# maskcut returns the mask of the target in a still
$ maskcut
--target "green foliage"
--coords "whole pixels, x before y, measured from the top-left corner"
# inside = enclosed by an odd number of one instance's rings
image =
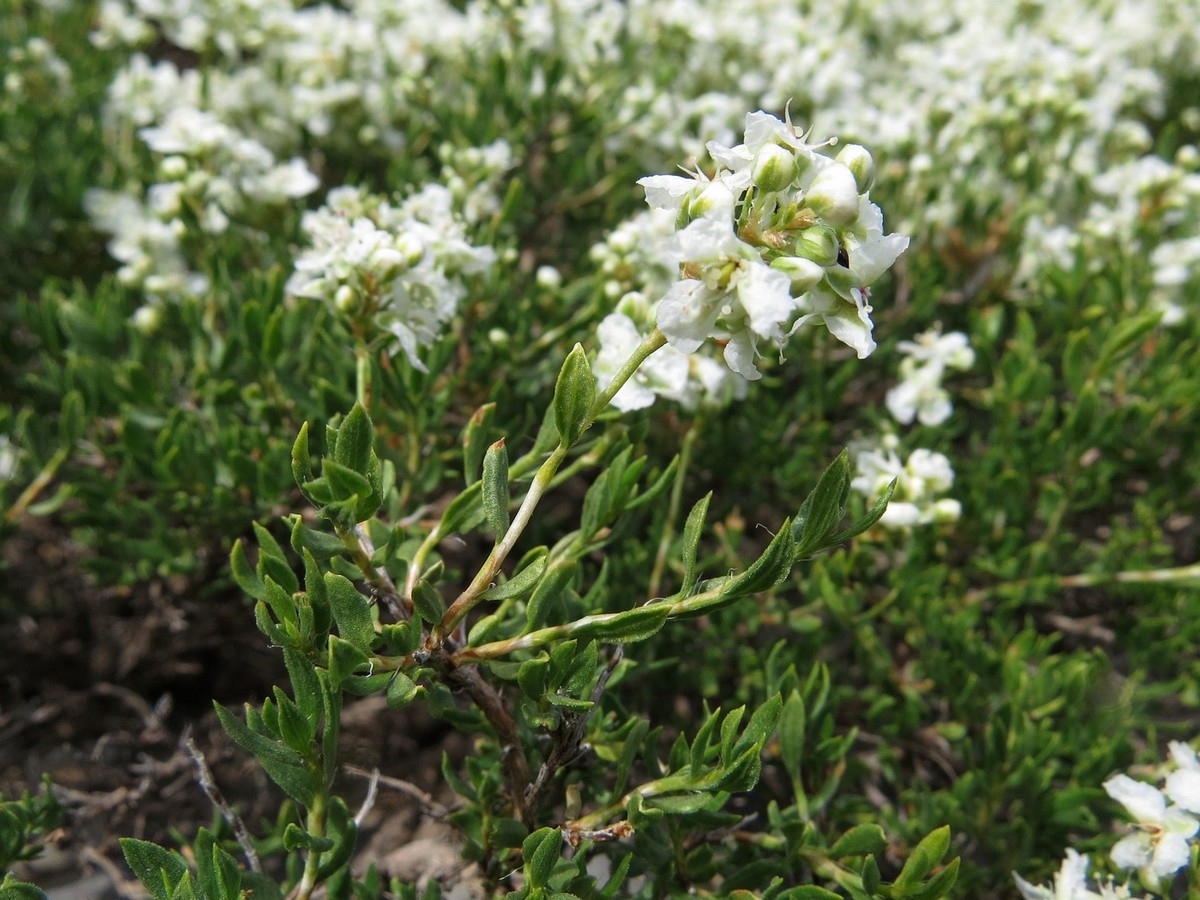
[[[653,54],[630,29],[595,57],[574,58],[568,20],[538,49],[504,43],[526,27],[522,5],[456,3],[492,17],[499,43],[423,59],[421,75],[388,73],[374,89],[395,108],[383,125],[349,100],[289,146],[323,181],[309,198],[246,211],[222,232],[196,226],[202,209],[183,204],[181,253],[210,286],[193,297],[159,298],[104,267],[104,237],[84,214],[86,189],[156,184],[167,159],[146,147],[139,122],[106,132],[103,98],[129,49],[92,46],[93,3],[57,15],[50,4],[21,3],[0,24],[7,46],[46,36],[73,68],[73,94],[22,68],[31,106],[0,101],[0,279],[13,297],[0,307],[0,458],[0,513],[6,538],[40,520],[76,550],[99,587],[138,587],[185,575],[189,592],[241,591],[259,630],[282,657],[288,678],[239,713],[216,701],[221,725],[288,798],[260,841],[269,877],[244,868],[232,839],[202,830],[182,853],[134,839],[122,844],[129,865],[155,897],[393,896],[434,899],[442,887],[385,883],[358,863],[358,830],[337,779],[344,698],[380,693],[391,711],[417,705],[469,736],[467,755],[446,758],[443,777],[461,800],[450,820],[490,889],[519,897],[935,898],[1013,895],[1011,872],[1045,882],[1071,845],[1105,868],[1113,809],[1099,785],[1171,739],[1191,740],[1200,691],[1195,575],[1200,385],[1194,273],[1156,260],[1195,232],[1194,53],[1156,61],[1164,102],[1135,93],[1123,101],[1121,127],[1083,133],[1078,111],[1097,98],[1081,75],[1061,108],[1046,92],[991,85],[994,121],[944,113],[880,153],[876,191],[915,239],[894,282],[873,287],[876,354],[857,362],[810,328],[791,336],[785,365],[766,357],[747,398],[716,408],[669,405],[617,416],[593,370],[603,317],[659,289],[633,256],[606,260],[593,245],[641,206],[634,180],[685,162],[717,113],[685,105],[675,139],[656,127],[694,57],[712,64],[686,90],[719,99],[749,48],[732,32],[706,51],[682,21],[653,30]],[[443,335],[420,341],[420,369],[356,312],[289,293],[305,212],[339,184],[365,184],[395,205],[427,183],[455,186],[454,213],[499,260],[494,270],[462,279],[463,299]],[[855,487],[855,439],[885,433],[952,458],[961,518],[888,531],[889,490],[865,498]],[[955,412],[944,424],[897,427],[883,401],[896,381],[899,344],[936,324],[969,336],[976,363],[946,378]],[[838,34],[857,35],[865,109],[877,101],[875,65],[931,38],[918,16],[885,21],[870,3],[838,18]],[[49,794],[0,804],[0,863],[28,858],[58,815]],[[163,21],[142,51],[207,77],[252,62],[271,48],[180,50]],[[72,597],[5,578],[0,616],[73,616]],[[493,185],[458,161],[499,139],[515,154]],[[792,82],[770,85],[806,127],[829,98]],[[1069,259],[1029,238],[1058,221],[1070,225]],[[1094,156],[1111,186],[1103,194],[1077,169]],[[1186,315],[1170,324],[1158,299],[1175,287]],[[1141,163],[1161,174],[1120,197]],[[1018,17],[1036,35],[1045,12],[1035,3]],[[977,156],[956,122],[980,137],[992,156]],[[0,894],[39,895],[8,875]]]
[[[40,853],[42,840],[62,823],[64,811],[53,795],[53,790],[49,777],[44,775],[42,791],[36,796],[24,791],[18,799],[6,799],[0,794],[0,869],[7,870],[18,862],[33,859]],[[17,883],[14,877],[11,884],[7,873],[4,886],[16,891],[23,890],[34,890],[31,886]]]

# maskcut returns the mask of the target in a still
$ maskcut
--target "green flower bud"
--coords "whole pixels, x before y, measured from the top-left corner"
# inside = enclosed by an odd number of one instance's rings
[[[791,280],[791,287],[793,296],[798,296],[808,291],[819,283],[824,275],[825,271],[824,267],[812,260],[801,257],[781,257],[774,260],[771,264],[771,268],[784,272]]]
[[[160,307],[148,305],[143,305],[134,312],[130,320],[132,327],[145,336],[150,336],[160,328],[163,318],[163,313]]]
[[[836,162],[827,166],[817,173],[805,197],[806,205],[829,224],[838,227],[850,225],[857,220],[859,212],[859,192],[855,176],[845,165]]]
[[[347,315],[354,315],[361,307],[361,294],[349,285],[343,284],[334,293],[334,305],[338,312]]]
[[[875,176],[875,164],[872,156],[868,150],[860,145],[854,144],[848,144],[837,155],[836,159],[848,168],[853,173],[860,194],[868,192],[873,185]]]
[[[768,144],[760,149],[755,158],[752,173],[752,181],[757,187],[766,192],[775,192],[783,190],[791,184],[796,174],[795,156],[784,148],[776,144]]]
[[[794,242],[793,251],[795,256],[810,260],[822,267],[836,265],[840,245],[834,229],[824,225],[816,225],[806,229],[799,234]]]

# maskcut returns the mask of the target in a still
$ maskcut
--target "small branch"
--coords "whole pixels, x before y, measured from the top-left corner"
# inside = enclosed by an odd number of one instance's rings
[[[377,769],[369,772],[363,769],[352,766],[347,766],[343,769],[347,774],[371,779],[375,783],[394,790],[416,799],[421,805],[424,812],[432,818],[441,821],[446,820],[450,814],[450,810],[436,800],[429,794],[410,782],[397,778],[380,774]]]
[[[6,522],[15,522],[36,499],[40,494],[54,478],[58,470],[70,456],[70,448],[62,447],[55,453],[8,510],[3,514]]]
[[[262,869],[250,836],[245,824],[224,798],[215,781],[202,752],[191,737],[190,728],[184,732],[181,742],[195,765],[199,784],[209,800],[233,830],[236,839],[241,847],[250,870],[256,873],[261,873]]]
[[[495,729],[502,746],[502,765],[508,789],[514,809],[514,817],[530,828],[533,824],[528,817],[529,810],[524,802],[530,779],[527,762],[515,721],[509,712],[501,694],[481,677],[475,668],[454,669],[446,659],[442,676],[448,684],[462,688],[479,708]]]
[[[589,696],[592,706],[585,714],[571,717],[564,716],[563,722],[554,734],[554,743],[550,752],[540,767],[536,777],[526,790],[525,803],[528,808],[536,808],[539,797],[549,780],[559,768],[572,763],[582,755],[586,725],[594,713],[616,667],[623,658],[623,647],[617,644],[609,661]]]
[[[358,546],[357,561],[366,579],[378,598],[386,607],[391,615],[398,621],[407,621],[411,616],[410,601],[406,601],[399,593],[395,584],[383,566],[371,567],[370,561],[375,552],[375,547],[366,530],[361,524],[357,524],[352,531]]]
[[[381,776],[378,769],[374,769],[369,775],[368,790],[361,806],[353,821],[356,829],[361,829],[366,818],[374,806],[377,795],[378,787]]]

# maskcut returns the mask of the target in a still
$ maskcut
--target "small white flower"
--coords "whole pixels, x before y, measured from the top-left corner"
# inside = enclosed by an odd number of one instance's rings
[[[1137,822],[1139,830],[1122,838],[1111,850],[1112,861],[1120,867],[1138,869],[1142,881],[1153,890],[1163,878],[1173,875],[1186,864],[1190,854],[1188,841],[1200,828],[1200,822],[1176,805],[1168,807],[1166,796],[1152,785],[1137,781],[1123,774],[1109,779],[1103,786],[1110,796],[1122,804]]]
[[[1169,749],[1178,769],[1167,776],[1163,792],[1178,806],[1192,813],[1200,813],[1200,762],[1194,749],[1182,742],[1175,741],[1169,744]]]
[[[688,356],[667,345],[646,360],[613,397],[612,404],[623,412],[649,407],[659,395],[667,396],[678,395],[684,391],[688,378]],[[601,349],[593,366],[600,389],[606,388],[643,339],[632,319],[621,313],[611,313],[599,324],[598,333]]]

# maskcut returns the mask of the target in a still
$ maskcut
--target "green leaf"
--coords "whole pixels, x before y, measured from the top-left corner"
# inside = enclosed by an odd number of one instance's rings
[[[480,596],[479,600],[501,600],[517,597],[532,590],[544,572],[547,564],[547,556],[545,548],[540,548],[540,553],[524,568],[508,581],[494,586],[484,591]]]
[[[341,637],[365,652],[369,652],[376,639],[373,617],[368,599],[358,592],[351,581],[343,576],[331,572],[324,575],[324,582],[329,599],[330,607]]]
[[[577,342],[563,365],[557,378],[553,401],[556,425],[562,445],[570,447],[581,437],[586,420],[595,401],[596,383],[582,345]]]
[[[573,637],[594,639],[609,643],[631,643],[643,640],[658,632],[664,625],[670,612],[670,607],[665,604],[653,604],[640,607],[621,613],[615,614],[601,621],[585,622],[581,627],[572,629],[571,633]]]
[[[792,525],[792,529],[796,544],[795,555],[805,555],[828,545],[826,539],[842,518],[850,482],[848,452],[844,449],[835,460],[824,472],[813,490],[805,500]]]
[[[420,688],[414,681],[402,672],[396,671],[388,684],[386,695],[386,702],[390,709],[399,709],[417,697]]]
[[[286,826],[282,839],[284,848],[289,851],[302,850],[314,850],[318,852],[325,852],[333,848],[335,842],[329,838],[315,836],[310,834],[293,821]]]
[[[291,470],[297,486],[304,490],[307,483],[312,482],[314,478],[309,450],[308,433],[309,424],[306,420],[302,425],[291,450]]]
[[[490,446],[483,460],[482,479],[482,501],[485,518],[493,531],[497,541],[507,532],[510,523],[509,506],[509,463],[503,437]]]
[[[349,677],[369,662],[369,654],[358,645],[331,635],[328,640],[328,660],[327,664],[329,676],[335,686],[339,686]]]
[[[645,807],[659,810],[668,815],[690,815],[704,811],[713,811],[723,806],[726,798],[718,794],[703,792],[690,793],[648,798]]]
[[[872,507],[864,516],[851,526],[828,538],[825,545],[827,547],[834,546],[860,534],[872,526],[882,517],[895,490],[897,482],[894,478]]]
[[[948,825],[930,832],[913,850],[894,883],[898,887],[911,887],[922,881],[929,872],[945,857],[950,845],[950,829]]]
[[[549,564],[535,588],[526,605],[526,630],[530,631],[543,627],[549,620],[552,613],[563,606],[562,598],[578,567],[574,559],[558,558]]]
[[[20,881],[9,871],[0,882],[0,898],[7,900],[48,900],[45,891],[30,883]]]
[[[721,594],[722,605],[740,597],[760,592],[780,582],[790,573],[795,557],[795,541],[790,523],[785,520],[765,551],[746,571],[726,585]]]
[[[253,731],[220,704],[214,702],[216,713],[224,729],[236,743],[255,757],[269,776],[291,797],[306,808],[312,803],[314,796],[313,780],[300,755],[280,742]]]
[[[289,593],[293,593],[299,589],[299,583],[282,548],[268,530],[256,521],[252,525],[259,548],[259,556],[257,570],[260,577],[268,576]]]
[[[415,611],[426,622],[433,624],[440,622],[445,613],[445,606],[443,598],[436,588],[425,579],[421,578],[415,584],[412,593],[412,599]]]
[[[230,565],[235,581],[244,592],[256,600],[264,600],[266,596],[266,586],[262,580],[250,567],[246,559],[243,542],[239,538],[233,546],[230,555]]]
[[[307,720],[314,725],[319,719],[322,709],[322,693],[321,684],[314,665],[306,656],[291,648],[284,648],[284,660],[289,676],[295,701]]]
[[[804,750],[806,727],[806,712],[803,700],[798,691],[793,690],[783,706],[778,727],[780,746],[780,757],[789,776],[798,779]]]
[[[356,402],[351,411],[342,422],[338,429],[338,435],[333,457],[337,463],[365,477],[369,471],[373,450],[374,435],[372,423],[365,409],[361,403]]]
[[[291,546],[296,553],[301,554],[306,550],[310,552],[316,560],[323,561],[346,553],[346,546],[338,536],[323,531],[315,530],[304,525],[302,517],[296,513],[289,517],[292,525],[291,538]]]
[[[829,852],[829,856],[834,859],[850,856],[865,856],[883,852],[889,843],[883,830],[878,824],[868,823],[856,826],[852,828],[837,839]]]
[[[477,481],[452,500],[448,505],[438,526],[438,534],[444,538],[454,533],[472,529],[483,520],[483,513],[481,495],[483,482]]]
[[[489,403],[479,407],[471,417],[464,431],[463,442],[463,471],[465,484],[469,486],[480,479],[482,461],[489,445],[488,434],[495,415],[496,403]]]
[[[698,546],[702,534],[708,507],[713,493],[709,492],[693,506],[686,521],[682,537],[682,561],[684,568],[684,576],[680,594],[685,597],[690,595],[699,577],[697,566]]]
[[[327,458],[322,463],[322,475],[329,485],[334,499],[343,501],[373,497],[375,491],[365,475],[358,472],[333,460]]]
[[[59,441],[61,446],[68,450],[72,449],[82,436],[85,428],[85,413],[83,397],[79,391],[73,389],[65,395],[61,408],[59,422]]]
[[[811,885],[805,885],[788,889],[778,895],[777,900],[841,900],[841,896],[822,887]]]
[[[187,866],[179,856],[152,842],[130,838],[121,838],[119,842],[127,863],[148,891],[158,900],[169,900],[173,889],[188,872]]]
[[[563,841],[562,833],[559,829],[550,827],[537,830],[528,836],[522,843],[522,851],[529,885],[534,888],[545,888],[556,864],[560,858]]]

